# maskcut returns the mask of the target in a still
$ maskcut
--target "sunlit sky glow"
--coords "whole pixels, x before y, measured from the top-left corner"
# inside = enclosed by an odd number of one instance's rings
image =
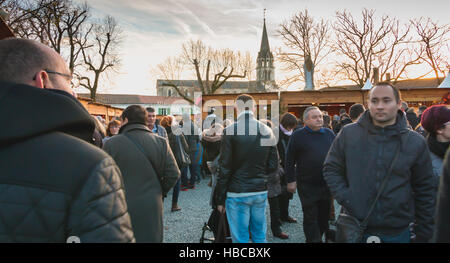
[[[383,14],[397,17],[405,23],[411,18],[430,17],[441,24],[450,23],[449,9],[450,2],[446,0],[395,0],[379,0],[375,1],[357,0],[270,0],[262,1],[248,0],[105,0],[89,0],[88,3],[92,9],[93,16],[100,17],[109,14],[116,18],[124,33],[124,39],[121,49],[122,67],[107,88],[100,89],[99,93],[116,93],[129,94],[156,95],[156,76],[151,75],[151,69],[168,57],[181,53],[181,44],[190,39],[201,39],[207,44],[217,49],[224,48],[245,52],[250,51],[251,55],[256,59],[261,40],[263,17],[263,8],[267,9],[266,20],[271,49],[282,47],[282,43],[276,32],[280,24],[296,13],[306,8],[313,17],[318,19],[322,18],[329,19],[334,17],[335,11],[346,9],[352,13],[354,17],[359,17],[363,7],[376,9],[377,18]],[[280,66],[276,64],[276,77],[283,76]],[[295,89],[303,86],[297,85],[288,89]],[[81,88],[78,92],[88,92]]]

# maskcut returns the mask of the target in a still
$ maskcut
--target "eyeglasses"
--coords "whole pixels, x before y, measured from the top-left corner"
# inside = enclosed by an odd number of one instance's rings
[[[49,74],[54,74],[62,76],[66,78],[70,81],[72,81],[73,77],[72,75],[62,73],[46,69],[44,69],[45,72]],[[36,80],[36,74],[33,78],[33,80]]]

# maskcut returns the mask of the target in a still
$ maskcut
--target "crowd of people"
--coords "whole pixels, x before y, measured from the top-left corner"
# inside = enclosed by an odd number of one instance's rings
[[[301,202],[306,242],[364,242],[375,238],[381,242],[450,242],[450,160],[448,152],[450,141],[450,110],[445,104],[419,108],[419,116],[402,101],[400,91],[389,82],[378,83],[370,90],[367,110],[362,104],[356,104],[332,117],[316,106],[306,107],[300,120],[290,113],[283,114],[277,123],[256,118],[256,103],[252,96],[243,93],[236,98],[236,118],[223,120],[211,110],[202,125],[185,114],[180,120],[172,116],[156,116],[155,109],[134,105],[127,107],[119,118],[106,123],[102,119],[90,115],[76,98],[71,88],[72,74],[59,54],[39,42],[22,39],[0,40],[0,109],[6,113],[6,124],[0,134],[0,206],[0,242],[66,242],[69,237],[76,237],[82,242],[143,242],[158,243],[163,241],[163,203],[169,191],[173,191],[171,212],[175,213],[183,208],[178,205],[180,192],[193,190],[200,179],[208,178],[211,189],[210,202],[212,214],[209,223],[219,241],[227,240],[218,237],[218,218],[225,218],[231,241],[235,243],[265,243],[267,234],[266,209],[270,211],[270,228],[274,238],[289,239],[289,234],[282,231],[282,222],[298,223],[289,212],[289,203],[296,192]],[[358,239],[347,240],[349,217],[361,230]],[[341,204],[341,211],[335,211],[334,200]],[[330,231],[330,224],[336,225],[337,232]]]

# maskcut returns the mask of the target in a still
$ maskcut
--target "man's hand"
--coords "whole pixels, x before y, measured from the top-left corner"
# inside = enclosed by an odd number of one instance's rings
[[[223,214],[225,213],[225,207],[222,205],[218,205],[217,208],[218,211]]]
[[[290,182],[292,183],[288,183],[287,186],[287,191],[294,194],[296,191],[297,187],[297,183],[295,182]]]

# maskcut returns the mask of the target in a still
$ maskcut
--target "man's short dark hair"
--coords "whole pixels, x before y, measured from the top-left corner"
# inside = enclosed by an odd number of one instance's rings
[[[379,86],[388,86],[392,88],[394,95],[395,98],[397,103],[399,103],[401,100],[401,94],[398,88],[393,85],[389,82],[380,82],[376,84],[375,84],[372,89]]]
[[[341,108],[339,111],[339,115],[346,114],[346,109],[345,108]]]
[[[281,117],[280,124],[285,128],[295,128],[298,124],[297,119],[293,114],[289,113],[284,113]]]
[[[154,113],[155,111],[156,110],[152,107],[147,107],[146,109],[148,113]]]
[[[423,113],[427,108],[428,107],[424,105],[419,107],[419,111]]]
[[[39,71],[45,69],[54,70],[57,66],[57,62],[44,48],[43,44],[32,40],[17,38],[9,38],[0,40],[0,59],[1,63],[0,70],[0,81],[25,84],[32,80],[34,75]]]
[[[255,104],[254,98],[250,95],[246,94],[240,94],[236,99],[236,103],[238,106],[239,108],[239,105],[238,100],[246,106],[244,110],[252,110]],[[251,108],[248,107],[250,106]],[[245,105],[246,104],[248,105]]]
[[[350,107],[349,114],[351,119],[354,120],[358,118],[365,110],[364,106],[362,104],[356,103],[358,104],[354,104]]]
[[[138,123],[147,125],[148,121],[147,119],[148,117],[148,113],[142,106],[138,105],[130,105],[123,111],[121,116],[124,121],[125,117],[128,121],[128,123]]]

